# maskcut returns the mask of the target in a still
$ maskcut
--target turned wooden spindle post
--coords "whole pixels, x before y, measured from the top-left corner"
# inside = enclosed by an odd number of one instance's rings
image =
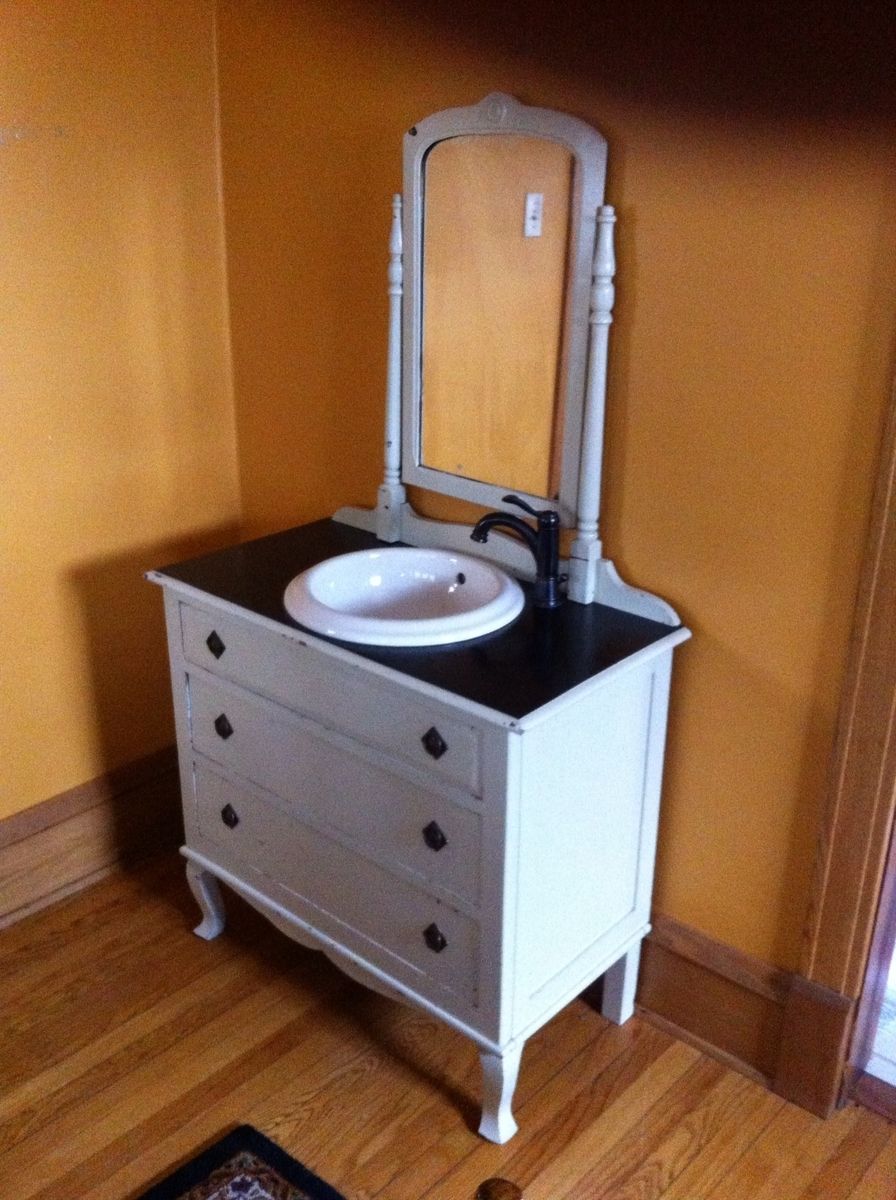
[[[613,229],[616,219],[614,207],[604,205],[598,210],[591,298],[589,352],[577,504],[577,532],[571,548],[569,567],[569,597],[581,603],[591,603],[595,598],[597,583],[597,566],[602,556],[599,529],[603,430],[605,407],[609,330],[613,319],[615,260],[613,240]]]
[[[401,480],[401,310],[403,290],[402,199],[401,194],[394,194],[392,201],[392,217],[389,246],[388,287],[389,305],[388,354],[387,360],[384,480],[378,492],[376,533],[380,539],[387,542],[398,542],[401,537],[401,510],[407,496]]]

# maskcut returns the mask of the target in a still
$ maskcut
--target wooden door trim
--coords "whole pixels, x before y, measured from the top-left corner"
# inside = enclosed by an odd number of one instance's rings
[[[890,965],[896,944],[896,834],[891,839],[874,933],[869,954],[863,991],[859,1001],[855,1026],[850,1050],[846,1086],[847,1092],[853,1095],[872,1054],[878,1021],[886,992]],[[896,1097],[896,1089],[890,1090]],[[896,1103],[890,1106],[896,1111]]]
[[[814,989],[796,988],[791,992],[781,1045],[776,1084],[784,1094],[796,1087],[806,1090],[802,1101],[817,1111],[830,1111],[839,1097],[845,1073],[850,1034],[863,987],[880,900],[896,808],[896,623],[893,618],[893,602],[896,595],[896,392],[894,388],[885,429],[838,722],[828,794],[818,837],[814,876],[807,915],[800,975]],[[806,1025],[813,1023],[821,1030],[831,1025],[826,1047],[811,1070],[804,1068]],[[806,1005],[812,995],[826,1002]],[[812,1022],[808,1008],[820,1018]]]

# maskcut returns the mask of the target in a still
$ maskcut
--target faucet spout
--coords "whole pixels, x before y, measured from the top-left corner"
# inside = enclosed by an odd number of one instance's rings
[[[516,496],[508,495],[503,498],[506,502],[516,504],[535,517],[538,525],[534,528],[516,515],[500,512],[488,513],[477,522],[471,533],[471,540],[485,544],[492,529],[504,527],[517,534],[526,544],[535,558],[536,570],[534,601],[537,608],[556,608],[564,601],[560,591],[559,562],[559,514],[553,510],[536,511]]]
[[[506,514],[499,512],[493,512],[482,517],[477,523],[470,535],[472,540],[482,543],[487,541],[489,532],[496,527],[505,527],[513,531],[525,541],[535,556],[537,552],[537,535],[535,530],[523,520],[511,514]]]

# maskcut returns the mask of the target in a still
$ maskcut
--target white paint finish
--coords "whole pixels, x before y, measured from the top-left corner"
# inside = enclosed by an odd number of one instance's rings
[[[606,1015],[624,1018],[636,977],[637,950],[647,926],[671,651],[688,633],[680,630],[518,722],[484,720],[476,705],[362,661],[344,662],[323,644],[207,596],[183,604],[184,587],[169,584],[166,597],[185,808],[186,848],[206,936],[220,930],[224,912],[209,880],[214,876],[231,885],[298,942],[319,948],[352,976],[380,992],[420,1006],[466,1034],[485,1052],[482,1136],[504,1141],[515,1130],[511,1105],[518,1060],[525,1040],[599,975],[613,967],[606,991]],[[409,721],[451,729],[459,754],[449,766],[407,746]],[[416,840],[430,818],[443,825],[449,844],[435,855]],[[423,932],[433,923],[443,932],[447,944],[439,954],[427,947]],[[204,642],[214,627],[227,648],[216,660]],[[213,728],[219,710],[227,713],[234,732],[224,739]],[[221,810],[230,803],[239,818],[232,830],[221,820]]]
[[[520,919],[521,1005],[544,1001],[545,985],[562,986],[563,975],[608,931],[614,931],[636,910],[638,865],[640,860],[645,761],[653,680],[650,672],[628,672],[575,707],[523,734],[524,782],[521,809],[519,891]]]
[[[483,1078],[483,1096],[482,1111],[479,1133],[486,1139],[498,1144],[506,1143],[519,1129],[512,1114],[511,1105],[519,1070],[523,1046],[520,1042],[511,1046],[501,1054],[482,1052],[480,1056]]]
[[[618,1025],[625,1023],[634,1013],[635,998],[640,958],[640,941],[626,954],[615,962],[604,975],[601,1012],[604,1017]]]
[[[218,882],[214,875],[192,862],[188,862],[186,872],[188,883],[203,915],[203,920],[192,931],[203,940],[212,940],[222,933],[226,923],[226,914]]]
[[[653,661],[652,697],[644,771],[642,811],[641,852],[638,867],[636,911],[644,914],[645,922],[649,917],[654,879],[657,840],[658,836],[663,767],[668,721],[668,709],[671,681],[672,653]],[[644,928],[642,937],[650,930]]]
[[[421,1009],[467,1037],[478,1047],[499,1054],[503,1048],[481,1031],[480,1010],[472,1010],[468,1020],[459,1004],[447,1005],[409,984],[394,971],[387,971],[346,943],[345,939],[337,940],[318,925],[313,924],[303,915],[274,895],[276,890],[267,885],[262,891],[246,878],[200,850],[185,845],[180,852],[188,861],[210,872],[264,915],[286,935],[301,944],[324,954],[351,978],[377,992]]]
[[[613,563],[607,559],[600,559],[596,565],[595,589],[593,598],[596,602],[675,627],[680,626],[681,620],[678,614],[670,604],[653,594],[625,583],[620,577]]]
[[[401,519],[401,507],[405,502],[405,489],[401,487],[401,496],[397,497],[390,487],[384,484],[378,489],[378,500],[376,509],[369,509],[352,506],[343,506],[334,513],[332,520],[375,535],[385,543],[392,543],[402,540]]]
[[[427,980],[460,997],[466,1006],[476,1008],[479,970],[478,927],[473,920],[419,888],[409,885],[369,860],[289,816],[250,785],[240,786],[197,762],[195,803],[201,845],[238,874],[253,873],[259,888],[270,879],[284,898],[331,932],[361,948],[371,960],[400,972],[404,963],[420,976],[416,986],[425,990]],[[448,943],[440,953],[428,948],[424,931],[435,923]],[[232,830],[222,821],[220,811],[230,804],[240,820]]]
[[[192,765],[192,755],[189,751],[191,736],[189,717],[189,697],[187,687],[187,666],[184,656],[181,625],[181,606],[177,593],[166,587],[163,594],[164,598],[167,638],[172,685],[174,715],[178,752],[178,764],[180,788],[183,806],[186,842],[190,841],[190,824],[192,817],[192,805],[187,801],[192,797],[194,785]]]
[[[386,428],[384,452],[384,478],[379,490],[375,524],[371,528],[383,542],[395,542],[400,540],[400,509],[407,496],[400,477],[401,459],[401,309],[403,288],[402,237],[401,219],[402,211],[402,196],[396,193],[392,200],[392,218],[390,230],[388,280],[389,314],[386,393]]]
[[[184,654],[188,662],[243,685],[258,694],[316,719],[327,728],[352,732],[355,737],[474,792],[479,792],[479,731],[460,720],[446,707],[396,690],[370,671],[322,657],[313,646],[258,627],[251,617],[241,618],[184,605],[182,609]],[[422,738],[434,726],[448,745],[444,753],[436,760],[426,750]],[[209,649],[206,641],[214,629],[227,647],[218,660]]]
[[[575,522],[589,330],[589,299],[597,212],[603,201],[607,149],[604,137],[581,120],[567,114],[521,104],[511,96],[493,93],[474,106],[444,110],[419,121],[404,137],[404,293],[402,313],[402,481],[495,508],[499,506],[506,488],[428,468],[421,463],[420,445],[422,370],[423,239],[425,220],[424,164],[429,149],[443,139],[463,135],[516,134],[553,140],[568,148],[573,158],[567,291],[562,357],[565,367],[560,389],[560,406],[564,413],[558,505],[564,525],[572,526]],[[522,496],[536,507],[543,507],[545,497]],[[408,541],[403,528],[401,540]]]
[[[481,1013],[480,1030],[491,1041],[501,1048],[514,1039],[513,1000],[516,985],[514,945],[516,913],[515,868],[515,837],[519,789],[519,737],[514,733],[502,735],[484,739],[482,768],[483,786],[482,822],[482,898],[480,914],[480,940],[483,968],[480,986]]]
[[[242,774],[276,796],[288,815],[346,839],[367,854],[473,904],[479,901],[480,879],[481,813],[455,802],[432,787],[421,786],[420,776],[395,772],[372,759],[350,739],[330,737],[320,728],[280,707],[262,704],[254,697],[194,673],[189,680],[192,743],[195,751],[232,772]],[[422,832],[434,821],[447,839],[443,848],[434,851],[426,843]],[[214,722],[223,712],[234,732],[224,740],[217,731]]]
[[[613,229],[616,219],[613,207],[604,205],[598,211],[589,317],[590,331],[587,374],[577,504],[577,531],[575,556],[582,556],[583,547],[588,547],[584,557],[591,557],[591,546],[595,546],[597,554],[601,554],[598,529],[602,467],[602,454],[608,351],[608,336],[614,300],[615,259],[613,245]],[[593,602],[594,595],[578,595],[574,586],[570,598],[583,603]]]

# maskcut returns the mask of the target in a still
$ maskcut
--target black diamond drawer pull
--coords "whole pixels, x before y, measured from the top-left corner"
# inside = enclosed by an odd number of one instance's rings
[[[214,727],[219,736],[225,740],[233,734],[234,730],[225,713],[221,713],[214,721]]]
[[[436,953],[442,952],[447,947],[447,940],[442,932],[435,923],[431,923],[423,932],[424,939],[429,949]]]
[[[213,630],[206,640],[206,644],[209,650],[216,659],[220,659],[226,648],[226,647],[216,630]]]
[[[435,759],[439,758],[445,753],[448,748],[447,744],[434,726],[430,728],[421,738],[423,744],[428,754]]]
[[[447,844],[447,840],[446,836],[440,827],[435,821],[431,821],[422,831],[423,838],[427,846],[432,850],[438,852]]]
[[[221,811],[221,819],[226,826],[231,829],[235,828],[239,821],[239,817],[235,809],[228,803]]]

